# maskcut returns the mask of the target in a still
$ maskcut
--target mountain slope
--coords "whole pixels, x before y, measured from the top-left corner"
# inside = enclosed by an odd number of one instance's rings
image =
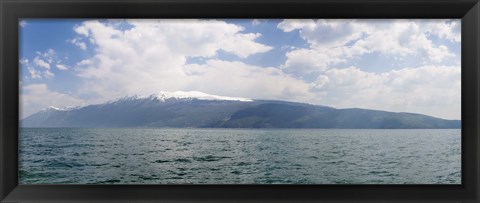
[[[244,98],[224,97],[195,92],[193,93],[179,92],[175,94],[163,93],[146,97],[126,97],[118,100],[97,105],[91,105],[79,108],[67,109],[48,108],[21,120],[21,126],[26,127],[200,127],[223,128],[381,128],[390,128],[394,129],[407,128],[460,128],[460,120],[446,120],[420,114],[406,113],[397,113],[364,109],[337,109],[329,107],[290,102],[261,100],[253,100]]]
[[[340,128],[360,129],[364,128],[373,129],[394,129],[411,128],[415,129],[422,128],[460,128],[460,121],[456,120],[445,120],[419,114],[405,113],[396,113],[381,111],[362,109],[338,109],[313,106],[297,106],[290,104],[265,103],[252,108],[243,109],[233,114],[230,120],[219,127],[252,128]]]

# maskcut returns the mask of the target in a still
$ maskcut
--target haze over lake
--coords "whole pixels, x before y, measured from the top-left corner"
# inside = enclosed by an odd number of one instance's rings
[[[356,129],[158,129],[136,128],[103,129],[95,128],[22,128],[20,132],[20,184],[203,184],[461,184],[461,135],[459,129],[397,129],[393,130],[369,129],[360,130]]]

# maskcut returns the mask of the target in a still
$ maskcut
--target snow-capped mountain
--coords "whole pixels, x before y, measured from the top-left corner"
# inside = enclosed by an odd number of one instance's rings
[[[177,91],[173,92],[163,91],[158,92],[160,93],[152,94],[148,95],[148,96],[136,94],[136,95],[127,96],[106,102],[105,104],[110,104],[114,103],[131,101],[140,100],[157,100],[162,102],[169,101],[184,101],[199,100],[222,101],[230,101],[249,102],[253,102],[254,100],[249,98],[221,96],[209,94],[197,91]]]
[[[48,108],[41,110],[44,111],[68,111],[78,109],[82,107],[79,106],[71,107],[67,107],[61,108],[53,106],[49,106]]]
[[[252,102],[253,100],[249,98],[233,97],[220,96],[216,95],[212,95],[197,91],[187,91],[189,92],[179,91],[171,92],[161,91],[159,94],[153,95],[156,99],[163,101],[167,100],[168,99],[179,99],[177,100],[185,99],[190,100],[194,99],[203,100],[216,100],[231,101]]]
[[[147,96],[133,95],[114,100],[101,104],[78,107],[62,108],[50,107],[21,120],[21,127],[182,127],[239,128],[460,128],[460,120],[446,120],[419,114],[407,113],[397,113],[364,109],[337,109],[329,107],[282,101],[256,100],[245,98],[212,95],[200,92],[179,92],[162,92]]]

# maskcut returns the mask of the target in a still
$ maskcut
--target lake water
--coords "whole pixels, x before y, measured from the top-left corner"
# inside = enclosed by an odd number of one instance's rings
[[[461,133],[459,129],[437,130],[398,130],[308,129],[120,129],[41,128],[40,128],[22,128],[20,133],[19,174],[20,184],[461,184]]]

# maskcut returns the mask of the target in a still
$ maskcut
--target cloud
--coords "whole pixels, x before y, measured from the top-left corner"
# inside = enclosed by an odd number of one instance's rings
[[[303,81],[283,72],[280,69],[272,67],[263,67],[248,65],[241,62],[232,62],[217,60],[209,60],[204,65],[190,64],[185,66],[184,70],[189,76],[185,78],[186,80],[183,88],[187,90],[196,90],[209,92],[216,94],[230,96],[237,96],[258,99],[295,100],[300,101],[310,99],[316,95],[309,92],[309,85]]]
[[[52,78],[56,75],[49,70],[45,70],[47,71],[43,72],[44,77],[47,78]]]
[[[19,61],[21,65],[22,63],[24,65],[29,63],[29,60],[25,58],[21,58]]]
[[[288,69],[311,72],[313,70],[323,70],[329,67],[345,61],[371,53],[378,53],[401,58],[407,58],[417,57],[424,64],[428,64],[432,63],[437,64],[450,60],[456,60],[456,55],[445,46],[435,44],[429,38],[430,35],[435,35],[443,38],[447,38],[455,41],[459,40],[459,22],[455,21],[439,20],[429,20],[428,23],[418,20],[341,20],[337,19],[331,20],[284,20],[277,27],[285,32],[290,32],[298,30],[301,38],[308,42],[309,46],[307,49],[295,50],[287,53],[287,60],[283,67]]]
[[[34,60],[35,65],[38,65],[36,66],[41,67],[46,69],[50,69],[50,64],[39,58],[40,57],[35,57]]]
[[[311,30],[315,27],[315,21],[310,19],[286,19],[277,25],[277,27],[285,32],[291,32],[295,30],[300,29],[307,28]]]
[[[89,33],[88,29],[84,26],[75,26],[74,29],[75,32],[86,37],[90,36],[89,35]]]
[[[54,49],[48,49],[44,52],[37,51],[34,58],[32,62],[24,57],[19,60],[20,65],[21,65],[27,70],[30,75],[30,79],[38,79],[47,78],[49,79],[54,78],[55,74],[51,68],[53,66],[60,70],[64,71],[68,69],[66,65],[62,64],[62,61]]]
[[[42,78],[42,70],[37,70],[34,66],[29,60],[25,58],[21,58],[19,61],[19,63],[23,70],[24,70],[28,71],[29,74],[31,79],[38,79]],[[48,71],[48,69],[42,68],[44,72],[47,71]],[[27,78],[29,77],[27,76],[26,76]]]
[[[67,40],[67,42],[77,46],[78,47],[83,50],[86,50],[87,48],[87,44],[85,42],[81,41],[83,39],[79,38],[75,38]]]
[[[241,58],[269,51],[272,47],[255,42],[261,35],[257,33],[245,33],[243,27],[221,21],[213,20],[129,20],[125,22],[132,28],[123,30],[114,24],[105,23],[97,21],[87,21],[76,27],[75,31],[80,35],[87,38],[95,47],[95,55],[78,62],[74,68],[78,76],[84,79],[85,85],[79,90],[80,94],[89,95],[99,99],[96,101],[103,101],[128,94],[142,93],[146,94],[166,90],[186,90],[189,86],[191,79],[184,69],[188,57],[194,57],[215,58],[218,51],[222,50],[236,55]],[[222,79],[226,76],[219,78],[214,78],[208,83],[215,83],[215,79]]]
[[[50,90],[46,84],[42,83],[33,84],[22,86],[20,94],[21,105],[20,108],[20,117],[23,118],[37,112],[50,106],[54,106],[60,108],[80,106],[86,103],[83,100],[70,95]]]
[[[285,62],[281,67],[289,71],[296,72],[300,72],[309,74],[313,72],[317,72],[326,70],[331,67],[331,65],[340,63],[345,61],[343,54],[340,49],[334,49],[319,51],[321,50],[305,49],[294,49],[286,53],[287,60]]]
[[[460,118],[461,92],[461,68],[454,66],[423,66],[416,68],[407,68],[380,73],[372,73],[363,71],[355,67],[351,67],[340,69],[330,69],[323,74],[317,77],[316,81],[311,84],[312,90],[323,96],[317,98],[316,102],[340,108],[348,108],[355,107],[376,109],[400,112],[415,112],[445,118],[457,119]]]
[[[43,56],[44,59],[47,60],[48,63],[54,63],[52,62],[57,61],[59,60],[56,51],[52,49],[49,49],[43,53],[38,54],[42,56]]]
[[[294,19],[290,20],[288,19],[281,22],[277,27],[286,32],[290,32],[296,30],[300,30],[300,36],[308,42],[313,46],[318,47],[334,47],[343,45],[353,40],[359,39],[362,35],[363,30],[358,27],[354,20],[330,20],[320,19],[315,21],[313,20],[296,20]]]
[[[29,73],[31,78],[34,79],[38,79],[42,78],[41,73],[33,68],[34,67],[27,67],[27,69]]]
[[[251,23],[254,27],[255,26],[259,25],[268,21],[267,19],[253,19],[252,21],[251,19]]]
[[[437,21],[434,21],[428,24],[429,26],[428,32],[433,35],[435,35],[443,39],[447,39],[454,42],[460,42],[461,40],[461,21],[457,20],[448,20],[443,23],[434,23]]]
[[[244,58],[257,53],[265,53],[273,48],[256,42],[254,40],[261,36],[259,33],[241,33],[244,29],[243,27],[216,20],[128,20],[129,25],[134,27],[128,30],[122,31],[111,25],[97,21],[86,21],[82,25],[75,28],[76,32],[85,37],[90,37],[91,41],[100,47],[109,48],[119,48],[115,46],[125,45],[136,49],[145,48],[147,52],[161,51],[186,56],[192,56],[211,57],[215,55],[218,50],[223,50]]]
[[[68,70],[67,66],[63,64],[56,64],[56,68],[60,70]]]

